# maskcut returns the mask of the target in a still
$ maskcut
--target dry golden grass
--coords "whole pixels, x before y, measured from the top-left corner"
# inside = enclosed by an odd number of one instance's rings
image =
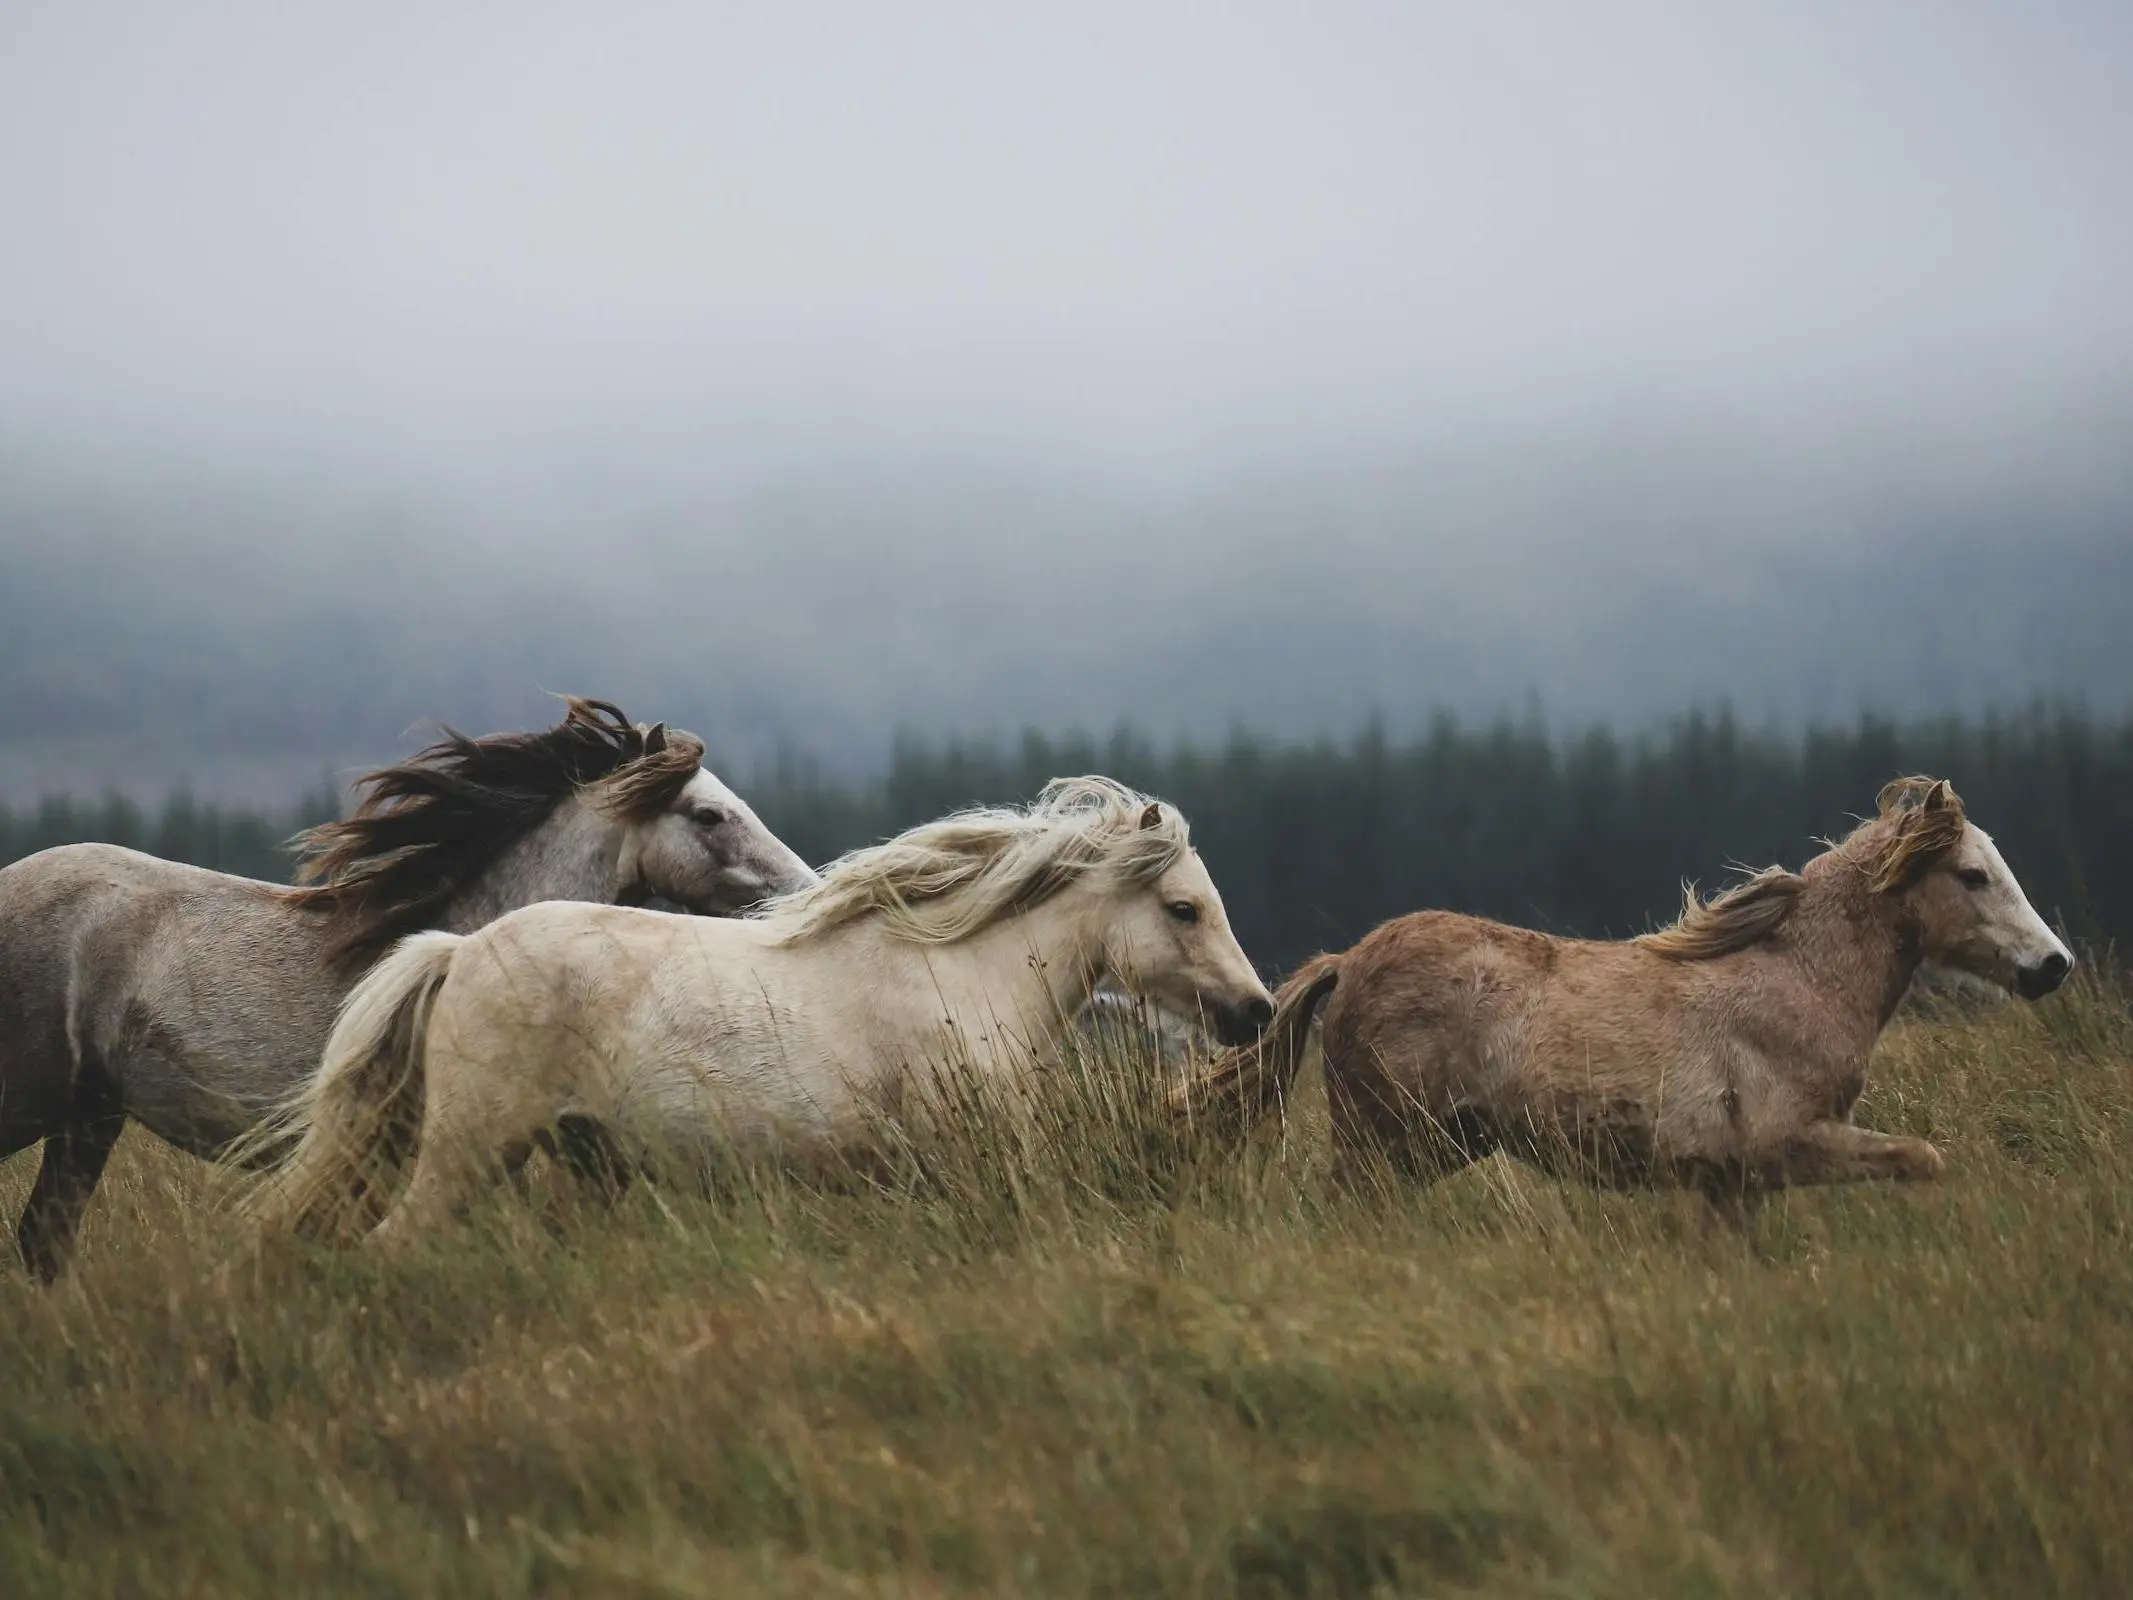
[[[93,1214],[77,1278],[52,1293],[0,1282],[0,1594],[965,1594],[2016,1595],[2133,1593],[2133,1249],[2133,1024],[2123,992],[2091,981],[2041,1006],[1901,1023],[1884,1047],[1862,1121],[1939,1140],[1951,1165],[1942,1186],[1791,1193],[1731,1225],[1682,1195],[1596,1196],[1493,1162],[1434,1190],[1349,1199],[1326,1192],[1309,1114],[1235,1163],[1198,1170],[1117,1092],[1091,1095],[1064,1074],[1031,1138],[979,1117],[915,1149],[881,1188],[734,1181],[715,1199],[638,1189],[604,1212],[540,1182],[535,1205],[505,1197],[425,1257],[391,1265],[332,1251],[246,1252],[199,1166],[130,1136]],[[0,1172],[10,1218],[30,1181],[21,1161]]]

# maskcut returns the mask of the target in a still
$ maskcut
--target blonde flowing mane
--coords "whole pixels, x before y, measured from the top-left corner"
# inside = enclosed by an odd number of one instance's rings
[[[1101,872],[1135,885],[1154,881],[1190,848],[1187,824],[1179,813],[1104,776],[1053,779],[1029,807],[973,808],[918,826],[883,844],[849,853],[826,868],[819,883],[772,902],[756,914],[785,944],[805,940],[868,916],[879,917],[892,936],[915,943],[944,944],[964,940]]]
[[[1706,960],[1745,948],[1767,937],[1788,917],[1808,885],[1805,878],[1784,868],[1769,867],[1707,901],[1700,899],[1694,885],[1684,885],[1684,908],[1672,926],[1641,937],[1635,942],[1656,954],[1675,960]]]
[[[1914,775],[1892,781],[1877,796],[1877,818],[1855,830],[1839,848],[1851,853],[1857,841],[1859,857],[1876,892],[1889,892],[1911,886],[1936,860],[1961,843],[1967,824],[1965,806],[1947,780]]]
[[[1892,781],[1877,795],[1877,814],[1829,850],[1857,863],[1875,893],[1891,893],[1910,887],[1929,866],[1961,841],[1967,821],[1963,803],[1946,780],[1912,775]],[[1768,937],[1787,919],[1810,884],[1804,876],[1772,866],[1708,901],[1700,900],[1692,884],[1684,887],[1684,909],[1674,925],[1641,937],[1635,942],[1656,954],[1678,960],[1705,960],[1743,949]]]

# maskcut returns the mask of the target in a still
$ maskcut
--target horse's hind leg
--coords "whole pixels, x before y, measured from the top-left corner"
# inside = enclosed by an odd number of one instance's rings
[[[500,1144],[485,1140],[478,1150],[460,1141],[448,1149],[430,1142],[428,1128],[409,1185],[381,1224],[368,1235],[364,1243],[388,1251],[396,1251],[434,1233],[463,1216],[482,1192],[508,1177],[532,1145],[532,1136]]]
[[[67,1122],[45,1139],[38,1176],[18,1226],[18,1246],[27,1268],[39,1281],[50,1284],[64,1271],[76,1240],[82,1218],[125,1122],[116,1092],[103,1083],[100,1075],[78,1088]]]
[[[530,1096],[438,1092],[434,1083],[421,1130],[414,1170],[404,1193],[366,1243],[393,1251],[431,1234],[461,1217],[484,1191],[509,1178],[556,1119],[554,1109]]]
[[[585,1116],[567,1115],[559,1119],[544,1143],[551,1153],[583,1187],[602,1200],[613,1202],[626,1192],[637,1173],[634,1165],[602,1124]]]
[[[1360,1193],[1375,1187],[1382,1173],[1405,1185],[1425,1187],[1455,1174],[1491,1152],[1491,1147],[1480,1146],[1452,1130],[1426,1125],[1389,1134],[1373,1131],[1355,1139],[1335,1138],[1332,1177],[1336,1187]]]
[[[1357,1086],[1343,1075],[1327,1074],[1327,1084],[1334,1181],[1337,1187],[1357,1192],[1372,1188],[1381,1173],[1422,1187],[1457,1172],[1494,1151],[1494,1136],[1485,1121],[1462,1111],[1445,1118],[1434,1117],[1409,1091],[1381,1077]]]

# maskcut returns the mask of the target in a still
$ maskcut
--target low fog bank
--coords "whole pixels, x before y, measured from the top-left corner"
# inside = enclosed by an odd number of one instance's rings
[[[1691,705],[1730,701],[1748,722],[1781,725],[2017,707],[2041,696],[2115,713],[2133,702],[2133,408],[2116,400],[1964,429],[1694,420],[1440,431],[1346,461],[1300,455],[1125,473],[1064,463],[819,459],[751,472],[602,473],[556,463],[480,475],[305,472],[284,462],[185,473],[15,451],[0,467],[0,797],[115,787],[147,797],[184,782],[206,797],[273,801],[392,754],[434,718],[477,732],[550,720],[544,689],[596,693],[707,735],[717,761],[739,774],[790,750],[848,777],[878,768],[898,732],[987,736],[1030,725],[1218,738],[1233,725],[1283,737],[1349,732],[1375,714],[1400,732],[1443,710],[1478,719],[1539,705],[1554,723],[1647,727]]]

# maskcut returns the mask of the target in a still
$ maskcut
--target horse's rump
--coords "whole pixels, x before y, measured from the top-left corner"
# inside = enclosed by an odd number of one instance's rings
[[[249,1200],[246,1207],[265,1230],[320,1235],[374,1222],[417,1144],[426,1093],[426,1038],[432,1009],[465,936],[432,931],[406,938],[347,995],[315,1076],[246,1140],[246,1147],[278,1147],[294,1141],[297,1151]]]

